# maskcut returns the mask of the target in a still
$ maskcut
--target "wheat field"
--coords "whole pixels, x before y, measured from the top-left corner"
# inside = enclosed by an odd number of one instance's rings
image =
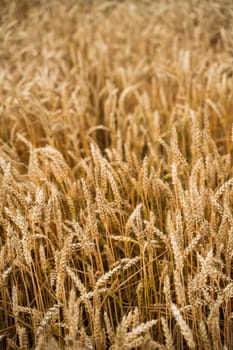
[[[1,0],[0,7],[0,349],[71,350],[123,350],[138,349],[187,350],[233,350],[233,86],[233,2],[229,0],[151,0],[145,1],[49,0]]]

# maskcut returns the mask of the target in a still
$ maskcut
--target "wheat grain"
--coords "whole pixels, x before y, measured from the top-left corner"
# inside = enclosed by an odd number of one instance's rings
[[[165,336],[166,346],[166,350],[174,350],[174,348],[172,336],[167,324],[166,319],[165,321],[164,317],[161,317],[161,321],[163,330]]]
[[[189,348],[194,349],[196,345],[195,344],[193,337],[192,331],[191,330],[183,318],[180,312],[180,311],[175,304],[172,304],[171,308],[173,315],[175,318],[181,330],[181,332],[185,339],[189,347]]]
[[[61,305],[55,304],[47,311],[39,325],[36,332],[36,336],[39,340],[39,338],[44,329],[46,329],[46,326],[51,322],[52,318],[56,316],[58,313]]]

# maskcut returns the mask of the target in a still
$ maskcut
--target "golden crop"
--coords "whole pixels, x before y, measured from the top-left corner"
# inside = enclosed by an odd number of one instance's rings
[[[226,0],[89,1],[73,0],[2,0],[0,6],[0,349],[97,350],[164,349],[233,350],[233,269],[233,11],[233,2]]]

